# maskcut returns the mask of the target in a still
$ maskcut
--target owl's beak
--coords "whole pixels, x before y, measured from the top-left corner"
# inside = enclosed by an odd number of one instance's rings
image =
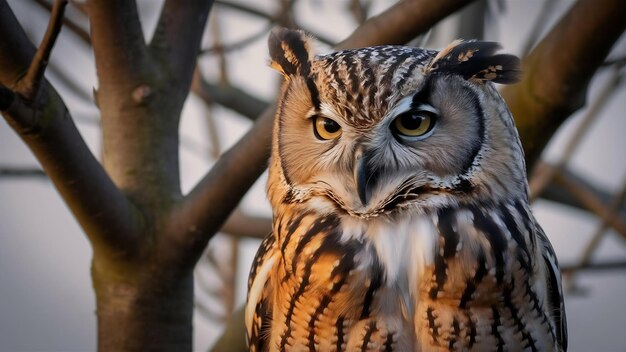
[[[371,168],[368,158],[364,155],[357,157],[355,172],[355,179],[357,187],[357,191],[360,199],[363,205],[366,206],[372,195],[372,190],[376,183],[376,172]]]

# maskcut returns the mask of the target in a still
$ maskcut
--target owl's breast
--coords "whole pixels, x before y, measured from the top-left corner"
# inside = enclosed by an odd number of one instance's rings
[[[506,220],[485,217],[487,213],[473,209],[451,209],[370,220],[313,211],[278,213],[274,224],[276,261],[269,282],[272,300],[271,325],[266,332],[274,349],[353,350],[407,350],[456,347],[462,349],[503,346],[523,346],[542,337],[532,335],[533,320],[543,317],[538,313],[542,302],[532,283],[533,270],[528,255],[531,247],[522,222],[513,221],[517,229],[505,229]],[[494,334],[506,323],[515,333],[509,336]]]
[[[273,308],[270,329],[264,333],[269,335],[270,345],[276,349],[313,349],[323,351],[361,350],[364,345],[366,350],[409,350],[414,342],[414,336],[407,284],[390,284],[386,265],[394,265],[400,269],[405,264],[385,262],[394,255],[382,258],[378,255],[374,243],[367,238],[368,227],[363,224],[353,224],[333,214],[323,215],[313,212],[303,212],[293,216],[283,212],[275,218],[275,231],[277,259],[269,285],[272,291]],[[395,249],[386,247],[389,252]]]

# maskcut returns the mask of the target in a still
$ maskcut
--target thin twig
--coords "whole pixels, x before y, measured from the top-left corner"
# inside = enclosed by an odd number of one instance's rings
[[[231,44],[225,44],[224,47],[231,47],[235,50],[255,41],[257,35],[261,36],[267,34],[272,27],[277,24],[284,26],[288,26],[284,18],[293,7],[294,1],[289,1],[283,9],[277,14],[270,14],[256,8],[248,6],[244,4],[230,1],[216,0],[214,4],[226,7],[251,15],[265,19],[269,21],[268,25],[264,31],[253,35]],[[319,42],[332,46],[335,42],[332,40],[303,26],[298,25],[298,27],[308,33],[312,34]],[[209,54],[213,51],[209,48],[203,50],[203,53]]]
[[[224,48],[222,44],[222,38],[220,18],[214,11],[212,19],[209,24],[213,40],[213,47],[217,49],[216,53],[218,58],[218,62],[220,83],[229,84],[230,81],[228,73],[227,62],[225,53]]]
[[[222,152],[221,147],[220,134],[218,133],[218,129],[215,121],[215,117],[212,111],[212,106],[207,104],[207,110],[208,110],[206,115],[207,131],[209,138],[210,144],[211,142],[210,155],[214,158],[212,159],[217,159]]]
[[[235,294],[235,287],[236,283],[235,276],[237,272],[238,250],[238,238],[228,236],[218,238],[227,242],[230,254],[227,261],[222,260],[215,254],[218,254],[215,242],[211,242],[205,253],[204,257],[209,268],[214,271],[222,285],[209,285],[203,277],[197,277],[197,281],[201,291],[213,298],[221,301],[223,309],[222,313],[216,312],[215,307],[209,308],[204,312],[206,317],[218,323],[223,324],[228,321],[234,308]],[[220,247],[220,255],[225,251]],[[216,245],[218,246],[224,243],[223,242]],[[205,313],[210,312],[210,314]]]
[[[47,176],[43,170],[35,168],[13,167],[4,166],[0,166],[0,177],[28,177],[47,178]]]
[[[271,21],[275,21],[275,16],[274,16],[256,8],[248,6],[244,4],[236,2],[230,1],[219,0],[215,0],[213,4],[226,7],[258,17],[264,18]]]
[[[67,4],[67,0],[55,0],[52,10],[49,23],[43,39],[35,54],[27,72],[25,76],[20,82],[20,88],[19,92],[27,101],[34,101],[41,86],[41,82],[53,47],[62,27],[65,8]]]
[[[586,271],[596,271],[617,270],[621,270],[626,269],[626,261],[622,260],[617,260],[613,261],[605,261],[597,263],[578,264],[566,265],[561,265],[561,272],[565,274],[573,272]]]
[[[214,254],[214,247],[211,245],[215,242],[211,242],[205,251],[204,260],[201,260],[195,270],[195,282],[199,292],[203,293],[212,299],[220,300],[223,295],[223,282],[222,273],[217,269],[221,266],[218,260]],[[195,302],[199,313],[209,320],[216,323],[221,324],[225,323],[226,319],[224,312],[220,312],[220,307],[223,307],[223,304],[218,304],[206,305],[203,303],[202,296],[197,295]],[[202,263],[206,263],[206,269],[212,272],[215,271],[218,279],[222,281],[221,285],[217,285],[209,281],[199,268]]]
[[[226,53],[240,49],[266,36],[270,29],[274,26],[274,22],[271,22],[269,26],[265,27],[258,32],[234,42],[226,44],[215,44],[211,47],[200,50],[200,55],[209,55]]]
[[[237,292],[237,282],[236,277],[239,265],[239,238],[233,236],[229,236],[230,242],[230,249],[229,266],[231,270],[229,273],[224,273],[224,275],[229,274],[224,278],[224,287],[225,291],[223,296],[224,300],[226,313],[225,316],[226,320],[229,320],[235,309],[235,303]]]
[[[91,46],[91,39],[88,32],[75,22],[68,18],[64,16],[63,21],[65,26],[78,36],[78,38],[86,44]],[[41,7],[50,12],[52,11],[53,7],[48,1],[44,0],[31,0]],[[72,5],[82,11],[83,8],[81,4],[79,7],[77,2],[72,2]]]
[[[616,218],[619,211],[622,207],[626,198],[626,179],[619,193],[614,196],[609,205],[609,209],[611,218],[607,220],[603,218],[596,231],[587,245],[579,260],[579,266],[590,265],[592,257],[610,225],[609,221]],[[570,286],[574,284],[575,277],[570,277],[569,284]]]
[[[619,217],[614,216],[613,212],[590,190],[576,180],[565,174],[563,172],[557,171],[555,174],[555,181],[559,183],[573,195],[580,200],[583,205],[598,216],[602,221],[606,221],[609,225],[625,238],[626,238],[626,221]]]

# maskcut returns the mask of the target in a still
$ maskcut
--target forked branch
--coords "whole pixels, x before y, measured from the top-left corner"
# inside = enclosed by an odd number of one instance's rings
[[[59,30],[63,15],[64,1],[57,1],[50,24],[41,48],[36,52],[13,13],[4,0],[0,0],[0,52],[0,108],[4,117],[32,151],[94,244],[106,244],[107,249],[118,250],[122,248],[133,251],[136,241],[132,236],[140,225],[141,219],[132,205],[113,183],[99,163],[93,156],[74,125],[67,109],[62,100],[54,89],[43,77],[45,67]],[[29,72],[20,81],[19,77],[21,72]]]

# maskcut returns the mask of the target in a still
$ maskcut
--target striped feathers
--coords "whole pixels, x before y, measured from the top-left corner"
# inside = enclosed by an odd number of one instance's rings
[[[246,316],[251,350],[280,350],[393,351],[442,349],[447,350],[548,350],[556,338],[565,346],[564,317],[557,293],[545,291],[545,285],[536,283],[546,279],[554,286],[554,267],[540,260],[527,267],[525,253],[542,253],[549,258],[555,254],[544,246],[541,231],[529,216],[526,207],[518,201],[489,206],[464,205],[442,208],[426,216],[397,218],[398,232],[394,234],[392,224],[384,220],[360,221],[360,231],[353,232],[351,228],[359,226],[330,214],[325,215],[307,212],[305,217],[286,209],[278,213],[276,231],[262,246],[256,258],[265,258],[261,267],[253,270]],[[404,231],[409,235],[399,248],[386,253],[390,241],[395,237],[405,237]],[[420,264],[414,260],[423,252]],[[543,242],[531,241],[537,235]],[[413,270],[419,265],[424,270]],[[425,221],[431,225],[420,226]]]

